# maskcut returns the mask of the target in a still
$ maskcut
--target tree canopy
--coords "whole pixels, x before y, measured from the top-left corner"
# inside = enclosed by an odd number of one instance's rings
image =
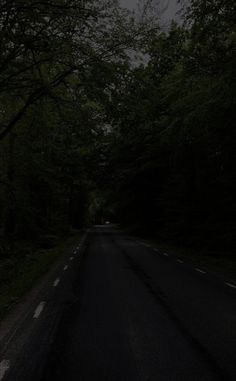
[[[235,243],[236,229],[235,214],[236,210],[235,131],[236,87],[235,82],[236,54],[235,3],[231,1],[190,1],[183,9],[183,22],[179,25],[173,23],[166,32],[158,26],[158,17],[149,13],[150,0],[145,5],[142,16],[138,17],[120,7],[117,1],[75,0],[28,1],[12,0],[0,2],[0,202],[1,255],[5,255],[9,243],[30,239],[36,241],[46,234],[66,234],[71,227],[76,228],[110,219],[139,231],[148,232],[179,243],[231,249]],[[136,58],[143,57],[143,62]]]

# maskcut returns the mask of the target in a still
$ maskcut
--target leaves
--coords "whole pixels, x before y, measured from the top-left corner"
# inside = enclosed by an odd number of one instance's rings
[[[113,196],[119,217],[124,223],[149,232],[154,231],[166,239],[173,239],[178,242],[219,247],[224,241],[224,248],[232,249],[235,235],[235,217],[232,225],[232,216],[235,212],[234,194],[236,189],[235,167],[236,159],[234,147],[236,142],[235,125],[235,55],[234,43],[235,25],[232,21],[234,17],[234,2],[210,1],[191,1],[186,10],[186,24],[182,26],[172,25],[168,32],[152,34],[146,46],[150,59],[148,65],[127,71],[123,78],[128,78],[124,87],[120,86],[121,95],[118,99],[115,109],[119,110],[113,123],[115,137],[112,141],[112,163],[116,188]],[[227,243],[222,237],[227,234],[231,237]]]
[[[1,208],[0,223],[2,237],[12,243],[16,240],[29,239],[37,240],[40,235],[47,233],[52,234],[65,232],[70,226],[78,228],[87,222],[87,211],[92,194],[97,195],[95,187],[102,187],[108,177],[106,173],[107,164],[106,160],[108,148],[107,136],[110,128],[109,106],[118,86],[118,72],[129,65],[129,49],[135,49],[144,32],[144,24],[136,21],[130,13],[120,8],[117,1],[75,0],[28,1],[14,0],[0,3],[0,138],[1,142],[0,171],[1,180],[0,201]]]

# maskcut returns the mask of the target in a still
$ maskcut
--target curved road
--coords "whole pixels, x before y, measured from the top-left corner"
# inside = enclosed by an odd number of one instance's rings
[[[159,252],[155,249],[124,235],[120,232],[107,227],[96,227],[89,233],[84,263],[74,289],[74,294],[63,315],[47,365],[43,380],[91,381],[199,381],[236,380],[236,290],[218,279],[200,269],[196,269],[178,259]]]

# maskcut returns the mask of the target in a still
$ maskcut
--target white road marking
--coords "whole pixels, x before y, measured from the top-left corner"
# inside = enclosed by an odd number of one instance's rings
[[[63,270],[66,271],[68,269],[68,265],[66,265]]]
[[[0,379],[1,381],[4,377],[7,371],[9,370],[10,366],[10,361],[8,360],[2,360],[0,363]]]
[[[70,261],[74,260],[74,257],[70,257]]]
[[[41,302],[36,309],[33,317],[34,319],[38,319],[43,310],[45,306],[46,302]]]
[[[166,253],[164,253],[164,256],[168,257],[169,255]]]
[[[80,248],[80,246],[78,246],[77,249],[78,251]]]
[[[198,268],[195,268],[195,270],[203,274],[206,274],[206,272]]]
[[[177,258],[177,262],[183,264],[184,262],[182,260],[178,259]]]
[[[159,250],[155,248],[154,249],[155,252],[159,252]]]
[[[141,241],[139,241],[137,242],[141,245],[145,245],[145,243]]]
[[[56,287],[57,287],[60,281],[60,278],[58,278],[54,281],[53,286]]]
[[[226,282],[225,283],[226,285],[232,288],[236,289],[236,285]]]

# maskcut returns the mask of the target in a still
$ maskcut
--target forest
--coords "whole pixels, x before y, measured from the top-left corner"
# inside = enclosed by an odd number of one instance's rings
[[[107,221],[117,223],[136,234],[155,236],[177,244],[218,251],[233,252],[236,242],[236,150],[236,4],[234,0],[192,0],[182,6],[180,23],[173,22],[168,28],[162,28],[150,1],[145,4],[139,16],[121,8],[118,2],[107,0],[62,0],[40,1],[1,0],[0,8],[0,258],[25,254],[19,247],[29,244],[36,248],[49,245],[55,238],[67,236],[72,229],[80,229]]]

